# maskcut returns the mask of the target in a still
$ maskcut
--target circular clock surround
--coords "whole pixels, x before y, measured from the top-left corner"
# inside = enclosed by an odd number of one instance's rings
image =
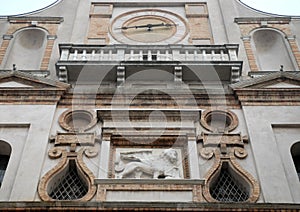
[[[110,33],[114,39],[121,43],[132,44],[168,44],[177,43],[184,39],[188,32],[188,28],[186,23],[184,19],[178,15],[168,11],[155,9],[148,10],[147,8],[143,10],[136,10],[125,13],[118,16],[113,20],[110,26]],[[145,27],[148,25],[152,25],[154,27]]]

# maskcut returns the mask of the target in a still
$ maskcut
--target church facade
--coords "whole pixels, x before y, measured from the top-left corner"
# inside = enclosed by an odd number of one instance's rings
[[[236,0],[163,0],[138,1],[134,0],[59,0],[47,8],[28,14],[0,18],[0,209],[5,211],[24,210],[72,211],[77,210],[106,211],[116,210],[183,211],[221,211],[236,210],[259,211],[297,211],[300,206],[300,17],[278,16],[257,11]]]

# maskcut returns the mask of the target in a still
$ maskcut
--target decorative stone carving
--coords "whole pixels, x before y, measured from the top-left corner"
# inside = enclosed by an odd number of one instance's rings
[[[67,152],[67,150],[60,149],[58,152],[56,148],[54,148],[49,151],[49,155],[52,159],[54,154],[54,157],[61,157],[61,159],[56,166],[45,174],[40,181],[38,188],[39,197],[44,201],[70,200],[83,201],[87,201],[91,199],[95,195],[96,191],[96,187],[94,184],[94,180],[95,178],[92,172],[88,169],[83,160],[83,156],[84,148],[82,148],[77,152]],[[79,198],[75,198],[68,194],[64,194],[71,197],[64,199],[54,199],[50,194],[56,189],[58,184],[60,184],[69,168],[71,164],[75,164],[75,167],[78,173],[76,177],[80,178],[87,190],[84,195]],[[71,193],[76,192],[70,189],[66,188],[66,192],[70,192]],[[56,150],[58,154],[55,154]]]
[[[97,122],[96,115],[93,111],[78,110],[72,111],[68,110],[61,115],[59,122],[62,127],[70,132],[60,132],[55,135],[50,137],[50,141],[54,143],[54,147],[49,150],[48,154],[51,159],[56,159],[61,158],[57,165],[45,174],[39,183],[38,192],[43,201],[71,200],[88,201],[96,194],[96,187],[94,184],[95,177],[86,165],[82,157],[92,158],[97,156],[98,150],[95,146],[95,142],[100,140],[98,136],[93,132],[88,133],[84,132],[94,126]],[[70,180],[75,182],[69,182]]]
[[[200,122],[202,126],[206,129],[211,132],[220,132],[218,133],[225,132],[230,132],[234,130],[238,125],[238,119],[236,115],[232,112],[228,110],[207,110],[202,113]]]
[[[217,202],[224,201],[233,202],[237,201],[246,202],[255,202],[259,199],[260,190],[259,185],[252,175],[242,168],[237,161],[237,159],[243,159],[247,157],[247,152],[244,148],[244,144],[248,142],[248,137],[243,137],[239,134],[217,133],[202,133],[198,139],[202,144],[199,150],[201,157],[208,160],[215,158],[213,166],[211,168],[205,176],[206,182],[203,191],[203,195],[208,202]],[[217,191],[214,189],[225,189],[223,188],[229,189],[223,192],[232,194],[222,196],[219,190]],[[236,197],[234,192],[240,192],[241,190],[245,193],[243,197],[244,198]],[[227,185],[229,181],[232,185]],[[230,190],[229,186],[234,187]]]
[[[68,131],[75,132],[83,132],[88,130],[95,126],[97,122],[97,116],[95,112],[94,111],[84,110],[67,110],[60,116],[59,121],[60,126],[64,129]]]
[[[127,151],[118,151],[116,154],[115,168],[116,178],[134,178],[138,179],[143,178],[151,178],[156,179],[160,178],[167,179],[176,179],[183,178],[182,168],[181,163],[181,159],[180,150],[169,148],[171,149],[141,150],[132,151],[132,149]]]

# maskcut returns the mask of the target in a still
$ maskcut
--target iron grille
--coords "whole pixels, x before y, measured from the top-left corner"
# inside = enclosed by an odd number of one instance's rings
[[[82,198],[87,192],[88,190],[87,186],[84,183],[80,178],[77,171],[75,163],[71,161],[70,160],[69,169],[65,176],[64,176],[59,184],[53,190],[50,194],[50,197],[57,200],[73,200]]]
[[[222,169],[219,178],[216,182],[210,189],[211,196],[215,199],[222,202],[241,202],[246,201],[249,197],[249,193],[245,187],[229,173],[228,169]]]

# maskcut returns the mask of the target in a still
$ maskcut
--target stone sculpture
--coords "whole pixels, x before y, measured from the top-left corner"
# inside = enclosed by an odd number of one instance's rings
[[[123,152],[119,153],[116,160],[115,165],[116,178],[130,178],[132,177],[138,179],[142,178],[142,175],[145,174],[149,176],[154,179],[160,179],[158,178],[167,179],[176,179],[181,178],[180,173],[178,166],[178,152],[174,149],[166,149],[161,151],[161,154],[157,156],[154,156],[152,151],[150,150],[135,151]]]

